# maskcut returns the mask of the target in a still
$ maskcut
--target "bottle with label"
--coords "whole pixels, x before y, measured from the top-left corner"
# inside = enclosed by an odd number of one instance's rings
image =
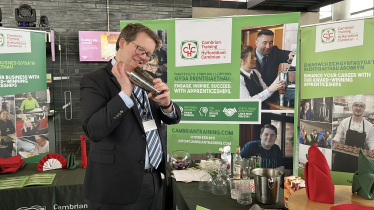
[[[232,166],[233,164],[233,178],[236,179],[240,179],[241,177],[241,171],[242,157],[240,155],[240,146],[237,146],[236,149],[236,154],[234,154],[233,162]]]

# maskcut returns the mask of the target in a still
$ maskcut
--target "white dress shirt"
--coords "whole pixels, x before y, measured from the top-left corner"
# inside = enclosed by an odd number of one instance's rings
[[[240,99],[259,99],[262,101],[263,101],[270,97],[274,92],[270,93],[267,88],[268,88],[265,83],[262,79],[261,75],[256,69],[252,69],[250,73],[242,69],[239,70],[250,79],[254,71],[254,73],[258,76],[260,84],[263,88],[263,91],[254,96],[250,96],[250,94],[246,86],[244,78],[241,74],[240,76]]]

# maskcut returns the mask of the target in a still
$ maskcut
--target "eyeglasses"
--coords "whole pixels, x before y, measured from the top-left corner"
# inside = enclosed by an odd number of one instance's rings
[[[144,66],[144,67],[149,68],[155,69],[159,67],[157,66],[159,65],[155,64],[146,63]]]
[[[144,54],[149,58],[151,58],[152,54],[152,53],[147,52],[141,47],[137,45],[133,42],[130,43],[132,43],[136,46],[135,53],[139,55],[140,56],[144,55]]]
[[[360,108],[361,109],[365,108],[365,105],[363,104],[354,104],[352,105],[356,108]]]

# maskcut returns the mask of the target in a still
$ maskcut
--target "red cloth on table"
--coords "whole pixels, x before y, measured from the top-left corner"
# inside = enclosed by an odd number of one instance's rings
[[[17,155],[9,158],[0,158],[0,174],[3,173],[13,173],[17,171],[25,162],[21,159],[21,155]]]
[[[87,166],[87,162],[86,147],[86,141],[85,137],[86,136],[80,135],[81,141],[81,162],[82,168],[86,168]]]
[[[309,199],[315,201],[325,203],[334,203],[334,186],[331,179],[330,169],[326,159],[322,153],[314,143],[308,150],[308,161],[305,166],[304,177],[305,177],[306,193]]]

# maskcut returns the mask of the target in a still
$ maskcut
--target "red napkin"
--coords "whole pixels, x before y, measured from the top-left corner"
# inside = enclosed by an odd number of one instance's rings
[[[334,203],[334,186],[331,179],[330,169],[328,165],[327,160],[315,144],[313,144],[308,151],[308,161],[305,166],[304,176],[305,178],[306,192],[309,199],[315,201],[325,203]]]
[[[0,158],[0,173],[13,173],[17,171],[25,162],[21,159],[21,155],[17,155],[9,158]]]
[[[86,141],[85,136],[81,135],[80,134],[81,142],[81,162],[82,168],[86,168],[87,167],[87,163],[86,148]]]
[[[341,204],[343,205],[339,205],[331,207],[330,210],[374,210],[374,207],[366,207],[361,205],[353,204]]]

